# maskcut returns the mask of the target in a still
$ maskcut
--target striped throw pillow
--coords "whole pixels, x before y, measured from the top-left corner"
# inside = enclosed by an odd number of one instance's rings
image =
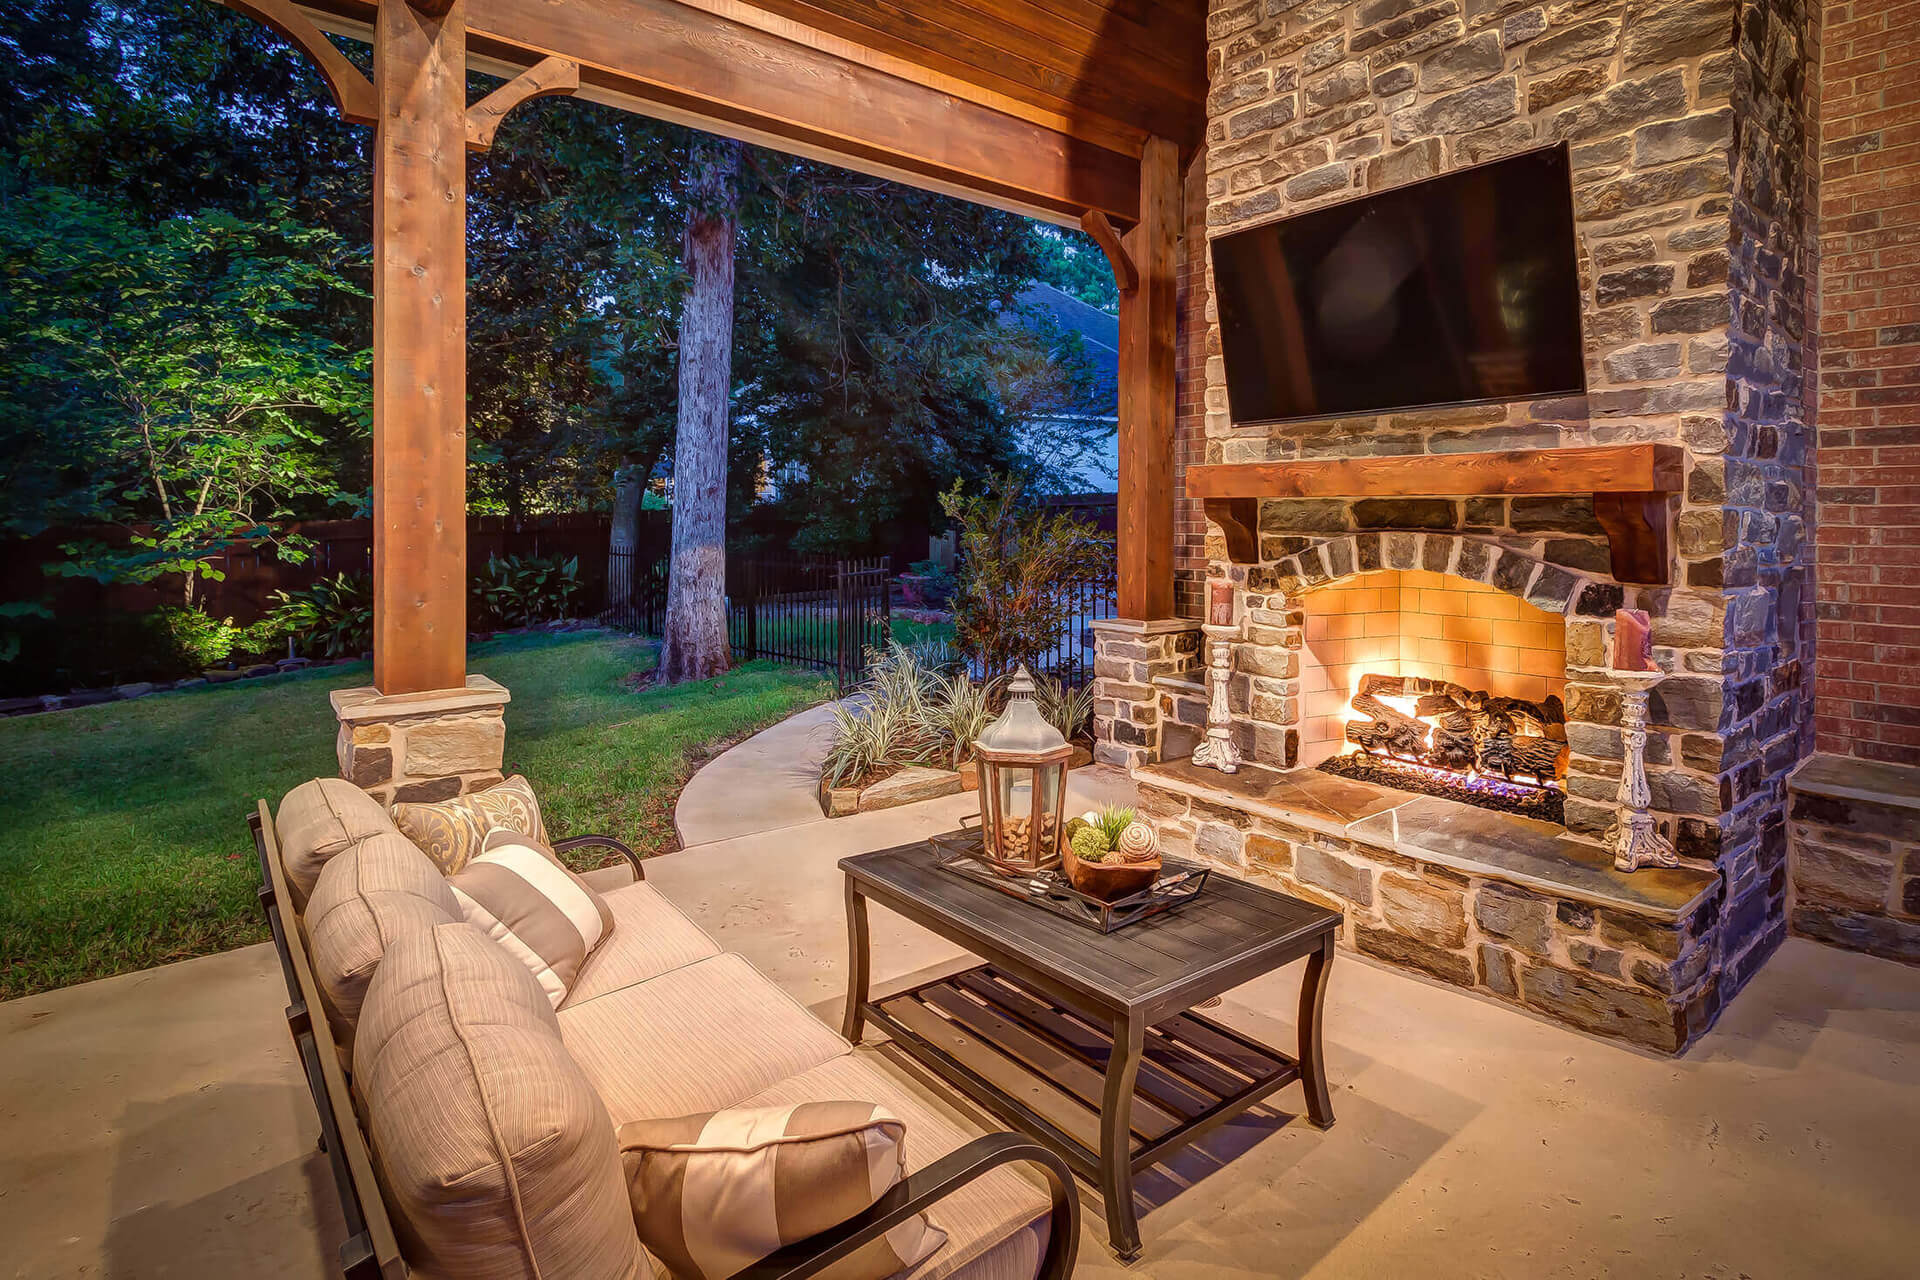
[[[553,851],[535,838],[515,831],[497,830],[485,835],[481,852],[448,880],[465,920],[479,927],[530,970],[556,1010],[565,999],[590,954],[613,931],[612,913],[600,895],[561,862]]]
[[[866,1209],[905,1176],[905,1124],[886,1109],[870,1103],[829,1101],[763,1108],[736,1108],[678,1118],[627,1122],[619,1128],[620,1147],[637,1232],[643,1244],[680,1280],[719,1280],[782,1248],[843,1222]],[[833,1280],[880,1280],[923,1262],[944,1244],[947,1236],[921,1213],[833,1267]]]

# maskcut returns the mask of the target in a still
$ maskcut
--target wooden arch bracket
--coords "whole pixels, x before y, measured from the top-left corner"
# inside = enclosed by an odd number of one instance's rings
[[[303,50],[317,66],[342,116],[351,123],[374,126],[378,117],[377,96],[372,82],[340,52],[317,26],[289,0],[220,0],[224,4],[272,28]]]
[[[1108,258],[1120,290],[1129,293],[1137,289],[1139,282],[1138,268],[1125,248],[1118,233],[1104,212],[1090,209],[1081,219],[1081,227],[1099,246]]]
[[[1220,527],[1225,540],[1228,560],[1234,564],[1252,564],[1258,560],[1258,499],[1250,497],[1202,499],[1205,518]]]
[[[516,107],[534,98],[574,94],[580,86],[580,67],[578,62],[550,55],[468,108],[466,120],[467,148],[475,152],[489,149],[504,118]]]

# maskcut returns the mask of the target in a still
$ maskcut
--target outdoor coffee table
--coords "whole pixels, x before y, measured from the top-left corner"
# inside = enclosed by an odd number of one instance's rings
[[[909,1056],[1009,1123],[1056,1147],[1072,1168],[1102,1190],[1113,1249],[1126,1261],[1140,1253],[1133,1175],[1296,1079],[1303,1083],[1309,1119],[1323,1129],[1333,1123],[1321,1045],[1321,1016],[1339,913],[1217,873],[1196,898],[1166,913],[1104,935],[936,866],[937,849],[924,842],[842,859],[852,960],[844,1036],[858,1043],[866,1019],[883,1028]],[[987,963],[878,1000],[870,999],[869,899],[981,956]],[[1298,1057],[1291,1056],[1192,1011],[1196,1004],[1301,958],[1307,960],[1300,996]]]

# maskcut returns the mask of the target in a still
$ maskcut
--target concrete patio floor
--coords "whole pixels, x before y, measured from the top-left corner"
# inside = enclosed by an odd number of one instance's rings
[[[1337,1124],[1324,1134],[1289,1116],[1299,1091],[1282,1091],[1277,1112],[1247,1117],[1143,1180],[1145,1256],[1129,1270],[1107,1253],[1098,1199],[1086,1193],[1082,1276],[1908,1276],[1919,1250],[1920,970],[1793,940],[1684,1060],[1660,1060],[1344,954],[1333,967],[1327,1033]],[[285,996],[270,948],[263,945],[0,1004],[0,1276],[327,1276],[341,1229],[314,1119],[280,1019]],[[836,1025],[843,990],[845,942],[837,858],[949,828],[974,800],[959,796],[902,809],[724,839],[649,862],[649,878],[707,928]],[[961,959],[949,945],[875,908],[876,986]],[[1287,1044],[1298,973],[1283,972],[1232,992],[1219,1017]],[[1083,770],[1081,795],[1125,789],[1125,779]]]

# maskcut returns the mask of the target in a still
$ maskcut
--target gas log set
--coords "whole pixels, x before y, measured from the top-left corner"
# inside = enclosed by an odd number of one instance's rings
[[[1349,706],[1360,716],[1345,723],[1344,736],[1357,750],[1329,758],[1319,768],[1335,774],[1558,823],[1562,820],[1562,786],[1567,764],[1564,705],[1556,695],[1539,702],[1497,695],[1437,679],[1369,673],[1363,676]]]

